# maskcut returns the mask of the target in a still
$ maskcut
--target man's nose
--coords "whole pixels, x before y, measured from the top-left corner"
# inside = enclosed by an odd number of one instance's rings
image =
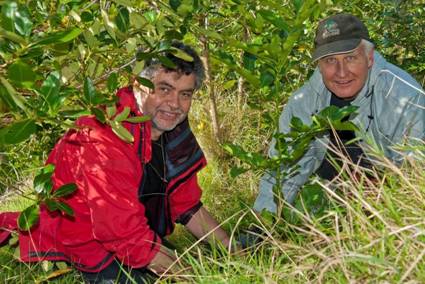
[[[177,109],[179,106],[179,97],[178,92],[174,91],[172,91],[167,97],[167,102],[168,106],[169,106],[173,109]]]
[[[344,77],[346,76],[348,72],[347,68],[347,64],[343,61],[345,60],[339,60],[337,64],[337,73],[338,77]]]

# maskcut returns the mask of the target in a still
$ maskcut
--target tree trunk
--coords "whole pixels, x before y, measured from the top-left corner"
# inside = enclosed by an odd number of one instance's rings
[[[219,145],[221,142],[221,134],[217,112],[217,106],[215,94],[214,84],[212,80],[209,57],[209,45],[207,37],[203,34],[200,39],[202,45],[202,49],[201,58],[204,64],[205,70],[205,82],[207,95],[209,99],[210,109],[209,109],[212,127],[214,137]],[[206,29],[208,29],[208,18],[204,15],[201,19],[201,25]]]
[[[240,76],[238,80],[237,91],[237,107],[239,111],[243,108],[242,107],[246,102],[245,92],[244,85],[245,81],[243,77],[244,76]],[[248,30],[245,26],[243,36],[244,42],[248,42]],[[240,55],[241,61],[243,61],[243,50]]]

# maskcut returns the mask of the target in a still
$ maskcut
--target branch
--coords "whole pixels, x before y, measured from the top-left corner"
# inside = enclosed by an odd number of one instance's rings
[[[113,73],[120,71],[128,66],[132,64],[136,61],[136,58],[133,58],[128,62],[119,67],[115,68],[104,74],[100,77],[93,80],[93,84],[95,85],[98,84],[106,79]],[[81,84],[76,87],[77,89],[81,89],[83,86],[83,84]]]
[[[6,30],[1,27],[0,28],[0,36],[1,36],[8,39],[21,44],[23,45],[27,45],[27,41],[22,37],[12,32]]]

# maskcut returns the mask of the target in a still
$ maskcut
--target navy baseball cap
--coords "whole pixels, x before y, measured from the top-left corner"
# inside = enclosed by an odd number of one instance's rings
[[[321,58],[329,55],[347,53],[352,51],[358,47],[362,39],[364,39],[371,42],[367,28],[360,19],[350,14],[336,14],[325,19],[320,22],[316,32],[314,43],[315,48],[312,60],[315,61]]]

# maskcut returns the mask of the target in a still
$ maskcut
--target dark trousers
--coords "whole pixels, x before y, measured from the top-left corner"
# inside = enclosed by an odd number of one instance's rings
[[[95,273],[81,272],[84,279],[85,283],[94,284],[110,284],[116,283],[120,284],[147,283],[153,283],[157,277],[156,275],[149,270],[145,268],[134,269],[127,266],[121,264],[116,260],[99,272]]]

